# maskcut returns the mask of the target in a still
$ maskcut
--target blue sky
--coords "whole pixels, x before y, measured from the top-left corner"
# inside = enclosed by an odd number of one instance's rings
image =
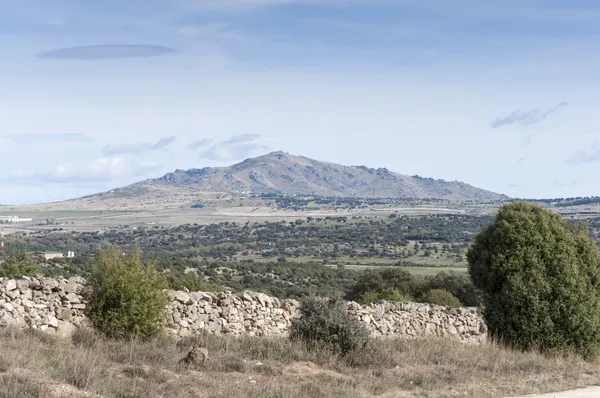
[[[60,200],[106,190],[177,169],[226,165],[274,150],[345,164],[387,168],[405,174],[457,180],[516,197],[554,197],[600,195],[595,176],[600,164],[600,51],[600,4],[592,1],[524,0],[517,1],[431,0],[109,0],[98,2],[71,0],[0,0],[0,168],[0,203],[13,204]]]

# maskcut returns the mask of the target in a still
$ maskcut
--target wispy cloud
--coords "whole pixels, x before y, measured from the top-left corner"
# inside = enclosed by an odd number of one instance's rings
[[[527,160],[527,157],[522,157],[518,159],[517,162],[520,163],[521,163]]]
[[[10,174],[12,181],[31,182],[54,183],[84,183],[113,181],[126,176],[142,176],[162,168],[160,165],[145,163],[130,163],[123,159],[118,157],[104,157],[88,162],[70,162],[59,164],[49,171],[42,171],[20,170],[15,171]]]
[[[525,188],[521,185],[517,184],[511,184],[510,183],[509,188],[518,189],[520,189]]]
[[[567,163],[574,164],[580,164],[596,162],[600,161],[600,142],[594,142],[589,150],[579,150],[572,154],[566,161]]]
[[[162,138],[155,143],[154,144],[150,143],[123,144],[121,145],[108,145],[104,148],[103,153],[106,156],[112,156],[120,154],[127,154],[139,156],[151,151],[162,150],[167,148],[176,141],[176,136],[171,136]]]
[[[44,144],[53,143],[80,142],[91,142],[92,138],[85,134],[75,133],[65,133],[61,134],[17,134],[0,136],[0,139],[4,139],[21,144],[25,143],[29,145],[40,143]]]
[[[105,45],[95,45],[63,48],[53,50],[39,54],[40,58],[61,59],[84,60],[116,59],[121,58],[150,57],[174,53],[178,51],[173,48],[156,45],[120,45],[109,44]]]
[[[243,159],[251,156],[257,149],[268,150],[268,147],[261,145],[256,141],[260,136],[256,134],[245,134],[243,135],[233,136],[227,140],[203,146],[205,149],[201,150],[198,154],[201,158],[220,161],[235,160]]]
[[[491,128],[499,128],[505,126],[519,124],[517,125],[527,126],[539,123],[558,111],[570,105],[566,102],[561,102],[548,109],[535,108],[527,111],[519,110],[514,111],[508,115],[503,117],[499,117],[491,123]]]
[[[213,142],[211,139],[204,138],[193,142],[189,144],[189,147],[194,150],[201,148],[201,147],[205,147],[209,145]]]
[[[532,134],[528,134],[523,140],[523,144],[526,145],[530,145],[533,140],[533,138],[538,134],[536,133],[530,133]]]

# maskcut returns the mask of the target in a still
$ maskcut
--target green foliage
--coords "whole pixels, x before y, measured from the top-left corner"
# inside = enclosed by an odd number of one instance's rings
[[[530,203],[518,202],[503,206],[498,213],[496,221],[481,232],[468,252],[469,271],[475,285],[483,291],[485,308],[484,316],[490,332],[494,338],[518,349],[535,349],[558,354],[577,353],[586,359],[595,359],[600,349],[600,257],[596,245],[589,237],[586,229],[568,223],[557,214]]]
[[[347,304],[339,298],[322,298],[313,296],[303,299],[300,306],[300,315],[292,321],[290,336],[292,340],[304,342],[309,349],[326,349],[338,354],[345,355],[357,349],[364,347],[369,341],[369,330],[356,319],[351,317],[347,309]]]
[[[137,252],[124,256],[117,248],[109,247],[101,252],[92,273],[90,299],[91,308],[90,317],[95,326],[107,336],[113,338],[150,338],[161,334],[164,317],[164,310],[166,303],[166,296],[162,289],[166,287],[165,281],[155,270],[152,266],[141,261],[141,254]]]
[[[219,286],[207,282],[203,276],[200,276],[193,272],[185,273],[173,270],[164,274],[168,288],[172,290],[179,290],[186,287],[189,291],[198,292],[214,292],[220,290]]]
[[[482,294],[474,285],[468,274],[457,273],[453,271],[448,272],[442,271],[432,277],[426,277],[422,291],[426,292],[433,289],[440,289],[449,291],[453,295],[465,306],[479,307],[482,306]]]
[[[40,273],[40,267],[37,260],[24,252],[13,252],[0,258],[0,277],[11,278],[20,278],[24,276],[31,276]]]
[[[404,301],[413,295],[417,289],[417,281],[408,271],[396,268],[388,268],[381,270],[363,272],[348,294],[346,299],[362,302],[371,302],[381,300],[393,300],[392,297],[397,297],[403,299],[397,301]]]
[[[408,302],[413,301],[410,297],[404,294],[398,290],[389,287],[379,291],[368,291],[361,294],[361,302],[369,304],[378,302],[383,300],[387,301],[404,302]]]
[[[424,302],[437,305],[454,308],[460,307],[461,305],[460,301],[450,292],[446,290],[440,289],[431,289],[424,295],[423,300]]]

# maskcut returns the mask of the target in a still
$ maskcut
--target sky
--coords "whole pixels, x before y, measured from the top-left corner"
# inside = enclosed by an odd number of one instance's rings
[[[520,198],[547,198],[600,195],[597,174],[600,161],[600,3],[590,0],[453,0],[95,0],[0,0],[0,204],[24,204],[62,200],[107,190],[179,169],[225,166],[275,150],[343,164],[386,168],[404,174],[463,181],[478,187]]]

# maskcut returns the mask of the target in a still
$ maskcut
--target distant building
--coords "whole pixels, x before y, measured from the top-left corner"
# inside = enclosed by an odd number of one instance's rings
[[[47,260],[55,258],[63,258],[64,256],[64,254],[60,252],[33,252],[35,253],[30,253],[35,256],[39,256]]]
[[[8,223],[23,222],[30,222],[33,220],[30,218],[21,218],[17,216],[0,216],[0,222]]]

